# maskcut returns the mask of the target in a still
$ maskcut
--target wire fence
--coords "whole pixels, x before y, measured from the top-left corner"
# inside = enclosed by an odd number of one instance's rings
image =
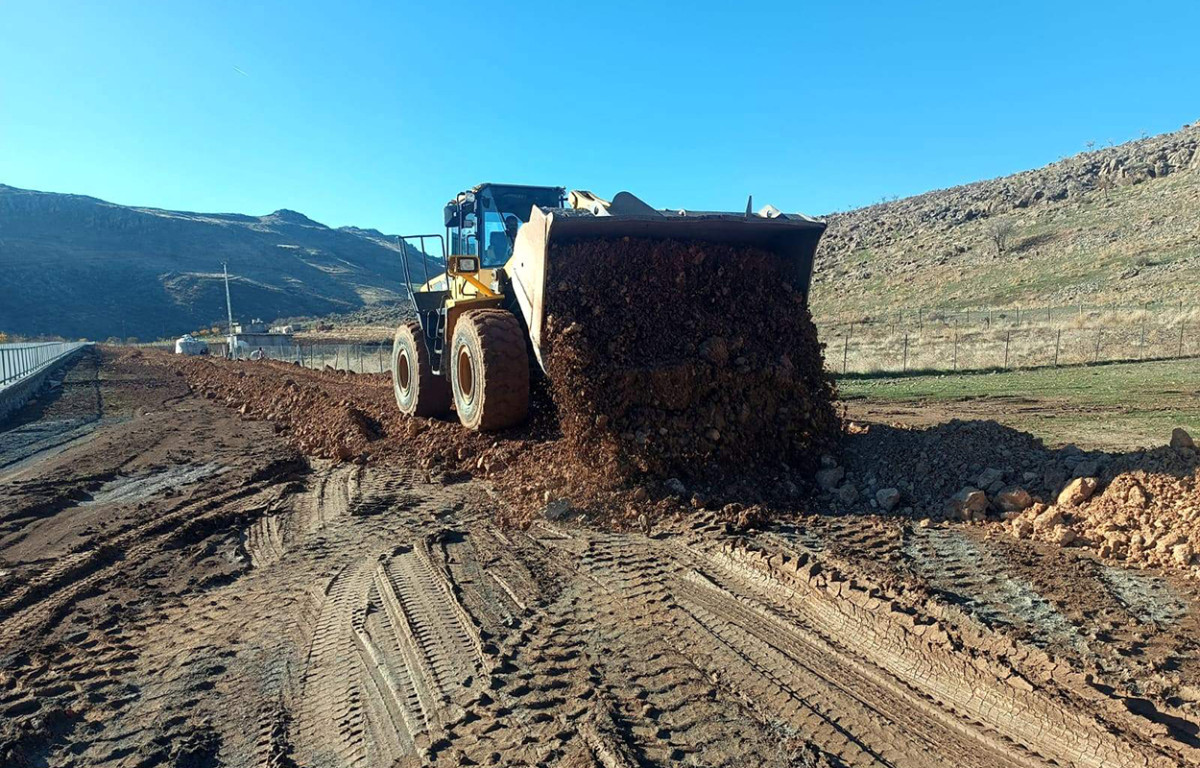
[[[901,331],[894,333],[852,333],[849,328],[823,333],[827,368],[836,373],[872,373],[929,370],[955,371],[1047,367],[1093,363],[1186,358],[1200,355],[1200,324],[1180,322],[1171,325],[1131,324],[1079,328],[1042,326],[998,328],[966,331],[929,325],[924,331]]]
[[[998,327],[1011,328],[1052,324],[1056,326],[1105,323],[1117,325],[1147,317],[1156,322],[1171,324],[1181,319],[1200,320],[1200,308],[1180,301],[1127,304],[1089,304],[1082,302],[1066,305],[1031,307],[1008,306],[1004,307],[963,307],[959,308],[895,307],[880,311],[840,315],[823,314],[815,319],[822,330],[848,328],[852,330],[866,328],[885,329],[890,333],[922,333],[932,328],[989,329]]]
[[[28,343],[0,344],[0,389],[13,385],[26,378],[35,375],[67,355],[86,345],[86,342],[48,342],[44,343]]]

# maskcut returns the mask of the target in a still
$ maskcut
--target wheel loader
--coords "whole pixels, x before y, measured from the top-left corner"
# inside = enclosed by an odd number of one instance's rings
[[[400,410],[406,414],[425,417],[445,415],[453,408],[462,424],[472,430],[495,431],[522,423],[528,415],[531,376],[544,374],[547,291],[560,245],[585,240],[598,242],[668,239],[759,247],[785,258],[791,285],[807,298],[816,248],[826,223],[798,214],[784,214],[769,205],[754,213],[749,202],[744,213],[655,209],[626,191],[608,201],[582,189],[567,193],[565,188],[485,183],[456,195],[444,208],[444,234],[408,235],[402,240],[421,254],[420,273],[403,258],[405,282],[417,319],[400,326],[395,333],[392,364],[394,392]],[[611,275],[615,287],[622,274]]]

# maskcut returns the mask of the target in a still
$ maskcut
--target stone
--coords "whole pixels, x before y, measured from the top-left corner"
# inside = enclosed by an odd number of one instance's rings
[[[1078,537],[1074,530],[1066,526],[1059,526],[1054,528],[1050,536],[1050,540],[1061,546],[1069,546],[1075,542]]]
[[[825,454],[820,457],[821,466],[824,468],[833,468],[838,466],[836,458],[829,454]]]
[[[1056,507],[1048,507],[1032,518],[1032,526],[1034,530],[1039,532],[1051,530],[1062,523],[1064,516],[1062,511]]]
[[[669,478],[664,484],[669,493],[676,495],[683,496],[687,491],[686,486],[677,478]]]
[[[838,486],[845,475],[845,470],[840,467],[829,467],[817,471],[815,478],[818,485],[822,490],[831,491]]]
[[[976,485],[982,489],[986,489],[998,481],[1002,481],[1005,473],[1000,469],[990,467],[983,470],[976,479]]]
[[[988,504],[986,493],[978,488],[966,486],[954,495],[947,503],[947,510],[952,516],[962,520],[970,520],[986,511]]]
[[[858,498],[858,489],[851,483],[846,483],[836,490],[836,494],[839,500],[844,504],[853,504]]]
[[[1190,543],[1182,543],[1174,546],[1171,551],[1172,559],[1177,565],[1184,566],[1189,565],[1194,555],[1193,548]]]
[[[885,511],[890,511],[894,509],[898,503],[901,495],[898,489],[894,488],[884,488],[878,490],[874,496],[881,509]]]
[[[1095,477],[1099,472],[1099,462],[1092,460],[1085,460],[1076,464],[1072,473],[1073,478]]]
[[[1030,538],[1033,532],[1033,525],[1026,519],[1018,518],[1011,521],[1011,529],[1014,536],[1019,539],[1026,539]]]
[[[1004,513],[1020,512],[1030,507],[1033,502],[1032,498],[1026,490],[1019,486],[1009,486],[1002,489],[993,497],[998,508]]]
[[[543,512],[543,517],[548,520],[553,521],[558,521],[563,519],[571,512],[572,508],[568,501],[559,499],[551,502],[546,505]]]
[[[1187,431],[1179,427],[1175,427],[1172,432],[1169,444],[1171,448],[1175,449],[1194,448],[1195,446],[1193,439]]]
[[[1145,491],[1140,485],[1135,484],[1129,488],[1126,494],[1125,503],[1130,506],[1140,510],[1145,509],[1149,501]]]
[[[1062,490],[1057,498],[1057,504],[1065,506],[1078,506],[1092,497],[1099,483],[1096,477],[1077,477],[1069,482]]]

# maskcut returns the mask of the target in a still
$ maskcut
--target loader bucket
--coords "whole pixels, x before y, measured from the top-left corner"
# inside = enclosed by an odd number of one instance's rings
[[[530,220],[518,230],[512,258],[505,264],[539,364],[545,370],[543,347],[547,287],[554,274],[556,246],[583,240],[604,240],[628,238],[698,241],[759,248],[783,257],[789,265],[787,276],[792,286],[807,298],[817,244],[826,227],[824,222],[795,214],[784,215],[768,207],[758,214],[655,210],[627,192],[616,196],[607,210],[590,211],[567,209],[544,212],[536,206],[532,209]],[[622,277],[615,273],[612,280],[619,281]]]

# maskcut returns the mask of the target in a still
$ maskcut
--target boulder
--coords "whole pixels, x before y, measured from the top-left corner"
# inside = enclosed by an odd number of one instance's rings
[[[977,486],[982,489],[987,489],[995,483],[1003,480],[1005,474],[1003,470],[990,467],[983,470],[976,479]]]
[[[898,503],[901,495],[899,490],[895,488],[884,488],[876,491],[875,498],[880,508],[884,511],[890,511],[894,509]]]
[[[987,510],[988,502],[985,492],[971,486],[966,486],[949,499],[947,503],[947,510],[950,516],[965,520],[969,520],[978,515],[982,515]]]
[[[1064,506],[1077,506],[1091,498],[1099,484],[1096,477],[1079,477],[1070,481],[1060,493],[1057,499],[1057,504]]]
[[[847,483],[837,489],[836,494],[838,498],[842,503],[847,505],[852,504],[858,499],[858,489],[851,483]]]
[[[1169,444],[1171,448],[1177,449],[1190,448],[1194,448],[1195,446],[1193,439],[1187,431],[1179,427],[1175,427],[1172,432]]]
[[[1048,531],[1061,524],[1063,520],[1063,512],[1056,507],[1048,507],[1035,516],[1032,520],[1032,526],[1034,530],[1039,532]]]
[[[1026,490],[1018,486],[1009,486],[1002,489],[995,495],[994,500],[997,506],[1003,512],[1020,512],[1030,507],[1033,502],[1032,498]]]
[[[823,491],[831,491],[837,487],[845,475],[845,471],[842,467],[828,467],[817,471],[815,478],[818,485]]]

